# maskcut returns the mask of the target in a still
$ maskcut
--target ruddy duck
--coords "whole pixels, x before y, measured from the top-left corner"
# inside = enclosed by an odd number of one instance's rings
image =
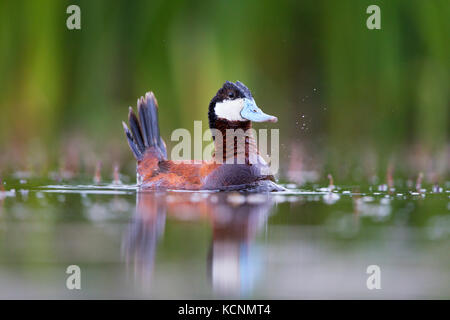
[[[242,83],[238,81],[234,83],[226,81],[210,102],[208,115],[210,129],[214,132],[215,152],[212,161],[204,161],[200,163],[181,161],[172,161],[167,159],[166,145],[160,135],[158,120],[158,108],[156,98],[152,92],[146,93],[145,97],[138,99],[137,107],[139,120],[130,106],[129,111],[129,128],[123,121],[123,127],[130,147],[137,161],[137,180],[140,188],[145,189],[221,190],[225,191],[238,190],[254,191],[259,192],[266,191],[283,191],[283,187],[277,185],[268,165],[258,153],[255,140],[251,133],[252,122],[276,122],[278,118],[266,114],[258,108],[249,89]],[[243,146],[239,147],[235,135],[232,142],[227,144],[229,129],[245,133]]]

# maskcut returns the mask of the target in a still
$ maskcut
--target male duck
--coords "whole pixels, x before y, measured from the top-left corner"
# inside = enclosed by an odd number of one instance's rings
[[[130,106],[129,110],[129,127],[123,122],[124,130],[130,147],[137,161],[137,178],[139,186],[144,189],[224,190],[271,191],[280,191],[285,189],[276,184],[267,164],[259,154],[257,149],[255,140],[251,133],[251,122],[276,122],[277,118],[264,113],[257,107],[250,91],[244,84],[238,81],[234,83],[226,81],[210,102],[208,115],[210,128],[213,133],[215,145],[215,153],[212,161],[204,161],[200,163],[168,160],[165,143],[160,136],[158,120],[158,110],[156,98],[151,91],[144,96],[137,100],[139,120]],[[241,129],[247,133],[244,137],[245,145],[239,148],[237,141],[238,137],[234,137],[231,146],[227,148],[226,139],[228,135],[227,129]]]

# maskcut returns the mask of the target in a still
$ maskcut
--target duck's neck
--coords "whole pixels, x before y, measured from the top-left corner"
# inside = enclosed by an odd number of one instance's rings
[[[218,160],[222,158],[223,163],[231,163],[248,164],[257,159],[258,153],[256,143],[253,132],[251,121],[231,121],[219,119],[216,119],[213,128],[211,128],[214,139],[215,147],[214,159]]]

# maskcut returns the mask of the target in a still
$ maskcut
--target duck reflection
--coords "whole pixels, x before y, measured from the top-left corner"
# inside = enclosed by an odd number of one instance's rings
[[[266,226],[268,217],[273,206],[272,200],[269,194],[215,193],[143,193],[137,193],[137,201],[136,210],[123,241],[123,254],[128,266],[133,269],[133,273],[136,281],[150,288],[155,261],[155,257],[158,240],[163,236],[166,218],[187,221],[208,221],[212,229],[212,239],[209,252],[205,259],[208,265],[208,276],[213,289],[217,293],[223,295],[245,295],[250,293],[259,271],[260,264],[257,246],[251,245],[258,233]]]

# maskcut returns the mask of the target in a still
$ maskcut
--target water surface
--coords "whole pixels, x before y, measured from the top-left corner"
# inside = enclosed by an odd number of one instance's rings
[[[80,181],[64,184],[38,179],[21,180],[11,178],[4,181],[0,196],[0,298],[282,298],[293,299],[316,298],[450,298],[450,192],[448,188],[415,190],[404,188],[389,190],[376,186],[340,186],[330,190],[325,186],[313,185],[303,189],[289,183],[287,193],[257,194],[202,192],[139,192],[134,185],[92,185]],[[81,290],[68,290],[66,285],[68,265],[78,265],[81,270]],[[368,290],[366,283],[369,276],[366,272],[368,265],[378,265],[381,271],[381,289]]]

